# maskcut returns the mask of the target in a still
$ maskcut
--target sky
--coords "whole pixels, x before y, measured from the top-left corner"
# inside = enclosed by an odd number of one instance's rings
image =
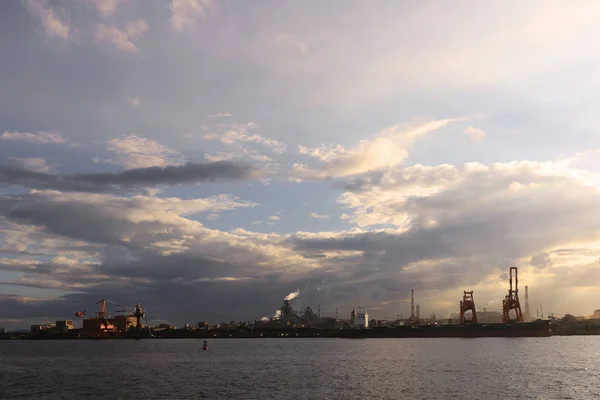
[[[0,326],[12,329],[74,317],[75,311],[94,310],[102,297],[125,305],[144,304],[150,321],[176,324],[258,319],[273,315],[285,296],[299,289],[294,308],[320,307],[323,316],[347,315],[360,305],[377,319],[410,314],[410,289],[414,287],[422,315],[446,316],[457,311],[464,290],[473,290],[478,309],[499,310],[508,288],[508,268],[518,266],[521,289],[528,284],[532,315],[542,304],[545,313],[589,315],[600,306],[596,296],[600,288],[600,74],[600,3],[591,1],[414,2],[391,0],[368,2],[345,0],[295,2],[226,0],[25,0],[0,3]]]

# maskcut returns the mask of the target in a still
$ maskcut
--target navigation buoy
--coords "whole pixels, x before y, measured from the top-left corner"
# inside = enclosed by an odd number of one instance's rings
[[[208,341],[204,340],[202,349],[204,350],[208,350],[208,347],[207,342]]]

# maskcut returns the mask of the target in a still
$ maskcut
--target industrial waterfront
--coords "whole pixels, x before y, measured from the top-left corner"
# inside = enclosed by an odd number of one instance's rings
[[[151,325],[144,309],[139,303],[132,307],[120,304],[108,299],[101,299],[96,304],[99,311],[91,312],[87,310],[78,311],[73,314],[81,320],[81,327],[75,327],[74,320],[60,320],[52,324],[42,324],[32,325],[29,331],[13,332],[0,331],[0,339],[14,340],[21,339],[37,340],[50,339],[146,339],[219,338],[292,338],[296,337],[343,338],[452,338],[503,337],[545,337],[555,335],[579,335],[600,334],[600,310],[595,311],[593,318],[579,318],[569,315],[561,317],[533,318],[530,311],[527,286],[525,286],[525,300],[523,309],[519,296],[518,269],[512,266],[509,271],[509,288],[502,303],[502,313],[477,309],[474,291],[463,291],[462,300],[456,304],[459,312],[446,319],[437,319],[434,313],[426,318],[421,318],[419,305],[415,300],[415,291],[411,290],[411,314],[407,319],[399,316],[394,320],[369,319],[368,311],[361,307],[351,311],[349,318],[340,317],[337,312],[335,317],[322,317],[320,304],[315,312],[309,305],[302,311],[295,310],[292,303],[300,291],[289,293],[271,318],[242,322],[231,321],[212,325],[205,321],[178,327],[168,324]],[[109,305],[114,308],[113,314],[109,310]]]

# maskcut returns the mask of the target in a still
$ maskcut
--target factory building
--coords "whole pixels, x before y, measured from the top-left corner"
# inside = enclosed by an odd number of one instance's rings
[[[69,331],[74,329],[74,325],[72,320],[63,320],[61,321],[56,321],[55,328],[56,328],[56,332],[61,334],[68,333]]]
[[[55,325],[53,324],[39,325],[35,324],[37,325],[31,325],[30,328],[30,332],[33,333],[39,334],[40,333],[43,331],[47,331],[52,330],[55,328]]]
[[[106,324],[103,320],[96,318],[87,318],[82,320],[83,325],[81,331],[87,333],[95,333],[103,331],[114,331],[114,326],[106,320]]]
[[[350,318],[350,326],[354,328],[359,328],[361,329],[370,327],[369,326],[369,319],[368,321],[369,316],[368,313],[361,308],[359,307],[358,313],[353,310],[352,310]]]
[[[360,310],[356,313],[355,326],[355,327],[360,328],[368,328],[369,326],[368,313],[365,311],[358,309]]]
[[[108,321],[114,325],[119,332],[127,332],[131,329],[137,327],[137,321],[135,316],[119,315],[113,318],[109,318]]]
[[[113,318],[106,318],[105,321],[97,318],[88,318],[83,320],[83,324],[82,331],[87,332],[113,331],[122,332],[126,332],[133,328],[137,327],[137,321],[135,316],[119,315]]]
[[[157,330],[173,330],[177,329],[177,327],[173,325],[164,323],[161,323],[154,328],[155,332]]]
[[[338,321],[336,318],[326,317],[322,317],[320,320],[320,327],[324,329],[334,329],[338,328]]]
[[[198,329],[208,330],[209,328],[209,323],[206,321],[199,321],[197,325]]]

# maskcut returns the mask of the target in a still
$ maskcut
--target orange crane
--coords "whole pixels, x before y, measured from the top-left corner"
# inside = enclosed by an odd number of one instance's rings
[[[464,290],[463,299],[460,303],[460,325],[467,323],[478,323],[476,310],[473,295],[473,291],[468,292]],[[467,311],[471,311],[471,319],[469,320],[465,319],[465,314]]]

